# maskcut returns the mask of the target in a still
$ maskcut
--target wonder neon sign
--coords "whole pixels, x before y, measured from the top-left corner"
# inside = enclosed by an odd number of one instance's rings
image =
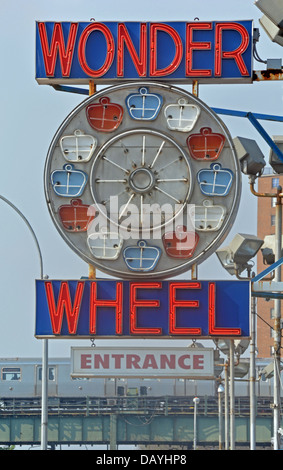
[[[49,281],[37,280],[36,285],[36,337],[84,338],[95,337],[99,338],[114,337],[139,337],[146,338],[155,337],[166,338],[170,337],[181,338],[249,337],[249,303],[250,289],[249,282],[243,281],[177,281],[147,282],[103,280],[92,281],[88,280],[70,281]]]
[[[166,23],[120,22],[95,22],[89,23],[79,22],[36,22],[36,78],[39,83],[55,84],[64,81],[76,83],[86,83],[90,80],[100,83],[116,80],[154,79],[187,82],[196,79],[201,82],[227,81],[229,83],[252,80],[252,65],[253,23],[249,20],[233,22],[170,22]]]

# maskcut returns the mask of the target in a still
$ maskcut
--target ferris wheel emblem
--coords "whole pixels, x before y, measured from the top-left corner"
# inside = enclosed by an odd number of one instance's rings
[[[125,279],[163,279],[188,271],[193,265],[202,262],[216,250],[228,233],[234,221],[239,204],[241,182],[239,164],[231,136],[222,122],[205,104],[192,95],[178,88],[154,82],[134,82],[112,86],[102,90],[83,101],[66,119],[58,130],[49,149],[45,169],[45,193],[52,218],[60,234],[73,250],[87,263],[108,274]]]

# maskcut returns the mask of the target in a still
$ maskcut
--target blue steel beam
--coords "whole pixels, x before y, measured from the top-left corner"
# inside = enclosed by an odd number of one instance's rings
[[[281,258],[267,268],[256,276],[252,278],[252,283],[256,282],[261,280],[271,272],[283,264],[283,257],[281,257]]]
[[[253,113],[248,113],[247,117],[251,123],[256,129],[263,138],[281,161],[283,161],[283,154],[278,147],[258,121],[255,117]]]
[[[283,116],[274,115],[270,115],[258,113],[251,113],[249,112],[232,110],[220,108],[211,108],[215,113],[219,114],[228,115],[236,117],[242,117],[246,118],[249,114],[253,115],[255,119],[262,120],[274,121],[279,122],[283,122]]]
[[[71,93],[80,94],[89,95],[89,90],[87,89],[74,87],[61,85],[52,85],[53,88],[57,91],[67,92]]]
[[[272,121],[283,122],[283,116],[268,115],[249,112],[245,112],[225,109],[217,108],[211,108],[218,114],[228,115],[230,116],[247,118],[263,138],[276,154],[281,161],[283,161],[283,154],[281,151],[262,126],[257,120],[267,120]]]
[[[257,282],[265,278],[269,273],[273,271],[279,267],[283,264],[283,257],[271,265],[252,279],[251,281],[251,285],[253,285],[253,283]],[[283,292],[261,292],[253,291],[251,288],[251,296],[253,297],[272,298],[283,299]]]
[[[267,299],[267,298],[272,299],[283,299],[283,293],[267,292],[253,292],[252,290],[251,295],[253,297],[259,297]]]

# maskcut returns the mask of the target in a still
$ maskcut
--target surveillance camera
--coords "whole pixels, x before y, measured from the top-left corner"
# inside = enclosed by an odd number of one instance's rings
[[[272,265],[275,261],[275,255],[272,249],[270,248],[265,248],[261,249],[261,250],[263,258],[263,263],[267,265]]]
[[[254,140],[242,137],[237,137],[233,139],[235,148],[238,158],[240,162],[241,170],[244,174],[251,175],[260,175],[263,169],[266,164],[264,156],[256,142]]]
[[[256,0],[255,3],[256,7],[258,7],[268,19],[278,27],[283,29],[283,5],[282,0]]]
[[[278,28],[267,16],[263,15],[263,17],[259,19],[259,21],[264,30],[271,40],[271,41],[283,46],[283,29]]]

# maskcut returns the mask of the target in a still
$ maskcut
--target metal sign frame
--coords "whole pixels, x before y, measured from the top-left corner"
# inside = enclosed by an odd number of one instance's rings
[[[94,338],[98,339],[109,338],[156,338],[201,338],[210,339],[218,337],[238,338],[249,337],[250,333],[249,317],[250,305],[250,281],[158,281],[150,282],[110,280],[106,279],[93,281],[83,279],[70,281],[36,280],[36,320],[35,337],[40,338]],[[229,316],[227,312],[227,305],[229,305]]]
[[[80,84],[93,80],[97,83],[112,83],[116,81],[143,79],[191,83],[195,78],[201,83],[243,83],[252,81],[253,23],[250,19],[241,21],[173,22],[144,23],[140,22],[90,22],[44,22],[40,21],[36,23],[36,79],[39,84],[58,84],[64,82]]]

